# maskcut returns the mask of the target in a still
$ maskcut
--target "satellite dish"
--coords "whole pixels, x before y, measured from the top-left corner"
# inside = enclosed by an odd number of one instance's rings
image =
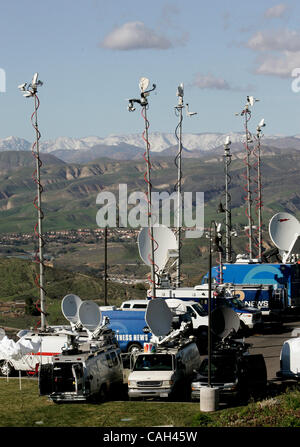
[[[222,339],[226,338],[229,334],[233,331],[237,332],[240,327],[240,319],[236,313],[230,308],[226,306],[220,306],[212,311],[211,316],[211,329],[213,333],[217,336]]]
[[[168,306],[163,298],[156,298],[149,301],[148,304],[145,316],[145,320],[151,331],[155,336],[163,336],[167,335],[170,331],[172,326],[172,318],[173,320],[172,314]]]
[[[184,84],[182,83],[178,86],[177,91],[177,96],[183,97],[184,93]]]
[[[35,73],[33,76],[32,80],[32,84],[33,86],[37,84],[38,77],[38,73]]]
[[[76,295],[72,294],[67,294],[63,299],[61,305],[61,309],[64,316],[70,323],[77,324],[78,320],[78,311],[80,306],[82,302],[80,298]]]
[[[159,271],[162,271],[167,263],[169,258],[171,257],[171,251],[178,249],[178,246],[175,234],[168,227],[162,226],[157,227],[153,227],[153,237],[156,243],[157,247],[154,252],[154,262],[157,267]],[[151,248],[151,239],[149,234],[148,227],[144,227],[140,232],[138,236],[138,243],[139,253],[141,258],[145,264],[151,266],[152,253]]]
[[[78,315],[79,320],[83,327],[89,332],[93,332],[100,325],[101,321],[101,313],[98,305],[93,301],[92,301],[86,300],[88,301],[83,301],[79,308]]]
[[[143,77],[141,78],[140,79],[139,83],[139,87],[141,91],[141,92],[145,92],[149,85],[149,81],[150,82],[148,78]]]
[[[231,144],[230,138],[228,135],[225,140],[225,145],[227,145]]]
[[[281,212],[274,215],[271,219],[269,225],[269,231],[270,237],[275,246],[280,250],[287,251],[291,250],[291,245],[295,239],[295,236],[300,234],[300,223],[292,214]]]
[[[260,128],[265,126],[265,122],[264,117],[259,123],[258,127]]]
[[[249,96],[249,102],[252,107],[254,104],[254,97],[253,96]]]

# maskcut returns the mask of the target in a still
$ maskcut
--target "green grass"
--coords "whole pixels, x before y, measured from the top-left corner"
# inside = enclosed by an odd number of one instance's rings
[[[21,390],[18,378],[2,378],[0,382],[0,427],[147,427],[160,426],[164,425],[178,427],[300,427],[300,391],[299,387],[290,390],[282,394],[260,402],[253,402],[246,406],[224,409],[209,413],[201,412],[199,403],[185,402],[178,403],[148,402],[110,401],[100,404],[55,404],[45,396],[39,396],[37,380],[25,378],[21,380]]]

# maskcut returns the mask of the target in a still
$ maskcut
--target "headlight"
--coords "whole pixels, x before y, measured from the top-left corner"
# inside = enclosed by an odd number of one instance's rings
[[[173,385],[173,381],[171,380],[165,380],[167,381],[163,381],[162,384],[163,387],[171,386]]]
[[[195,390],[199,390],[200,389],[200,385],[197,383],[192,383],[191,387],[193,391],[194,390],[195,392]]]
[[[137,382],[133,380],[129,380],[131,381],[128,381],[128,386],[131,387],[136,387],[137,386]]]

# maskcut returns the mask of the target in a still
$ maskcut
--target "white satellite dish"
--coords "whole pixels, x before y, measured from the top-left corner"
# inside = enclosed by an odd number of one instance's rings
[[[177,96],[183,97],[184,93],[184,84],[182,83],[178,86],[177,91]]]
[[[33,75],[32,82],[32,86],[35,86],[37,83],[38,77],[38,73],[36,73]]]
[[[259,123],[258,127],[260,128],[265,126],[266,125],[265,122],[264,118],[262,119],[261,120]]]
[[[225,144],[226,146],[231,144],[230,138],[228,135],[225,140]]]
[[[76,295],[72,294],[67,294],[63,299],[61,305],[61,309],[64,316],[70,323],[77,324],[78,320],[78,311],[80,306],[82,302],[80,298]]]
[[[170,332],[172,325],[172,314],[168,306],[163,298],[156,298],[149,301],[148,304],[145,317],[146,322],[149,327],[151,332],[157,337],[166,335]]]
[[[292,214],[281,212],[274,215],[271,219],[269,225],[269,231],[270,237],[275,246],[281,250],[289,251],[296,234],[300,234],[300,223]]]
[[[100,324],[101,322],[101,313],[98,305],[93,301],[91,301],[87,300],[82,302],[79,308],[78,315],[79,320],[82,325],[88,332],[92,332],[96,330]]]
[[[154,264],[158,267],[159,272],[163,270],[168,261],[170,257],[174,257],[174,254],[178,256],[178,246],[175,234],[168,227],[162,226],[157,227],[153,227],[153,238],[155,242],[154,260]],[[151,246],[151,239],[148,227],[144,227],[140,232],[138,236],[138,243],[139,253],[141,258],[145,264],[151,266],[152,255]]]
[[[254,104],[254,97],[253,96],[249,96],[248,100],[249,98],[249,103],[252,107]]]
[[[220,306],[212,311],[211,316],[211,329],[213,333],[222,339],[226,338],[231,332],[237,332],[240,327],[240,319],[236,312],[235,312],[230,308],[226,306]]]
[[[139,87],[142,93],[145,92],[149,85],[149,81],[150,82],[148,78],[144,77],[141,77],[139,83]]]

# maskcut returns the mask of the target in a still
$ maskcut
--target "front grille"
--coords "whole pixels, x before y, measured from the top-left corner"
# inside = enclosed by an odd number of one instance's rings
[[[163,384],[162,383],[161,381],[141,381],[137,382],[137,384],[139,387],[159,387]]]

